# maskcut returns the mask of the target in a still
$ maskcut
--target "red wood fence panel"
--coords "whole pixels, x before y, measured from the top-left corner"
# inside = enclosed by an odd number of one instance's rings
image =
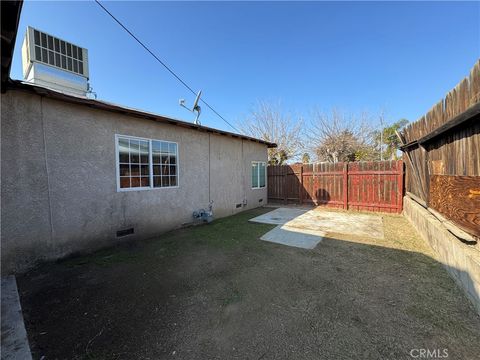
[[[338,208],[384,212],[400,213],[402,210],[404,166],[402,160],[392,161],[301,164],[273,166],[268,166],[268,197],[270,201],[281,201],[285,203],[312,204]]]

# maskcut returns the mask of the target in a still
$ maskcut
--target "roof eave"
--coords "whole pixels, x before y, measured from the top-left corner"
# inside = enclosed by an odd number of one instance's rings
[[[191,123],[168,117],[118,105],[102,101],[86,98],[79,97],[63,93],[40,86],[26,83],[18,80],[8,80],[7,88],[12,89],[33,92],[39,95],[75,104],[82,105],[102,110],[114,112],[137,117],[187,128],[189,128],[204,132],[212,133],[255,142],[265,145],[269,148],[276,148],[277,144],[248,136],[234,133]]]
[[[1,91],[3,94],[6,90],[6,85],[10,77],[10,72],[14,50],[15,43],[17,35],[21,12],[23,4],[23,1],[1,1]]]

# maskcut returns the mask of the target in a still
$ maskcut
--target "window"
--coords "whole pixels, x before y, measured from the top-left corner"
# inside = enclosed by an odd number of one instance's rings
[[[267,163],[263,162],[254,161],[253,163],[252,161],[252,189],[254,189],[265,188],[266,180],[266,164]]]
[[[177,143],[165,141],[137,138],[126,136],[116,136],[117,156],[117,187],[119,191],[132,190],[142,190],[155,188],[172,187],[178,186],[178,150]]]
[[[166,187],[177,186],[177,144],[175,143],[152,140],[153,180],[154,187]]]

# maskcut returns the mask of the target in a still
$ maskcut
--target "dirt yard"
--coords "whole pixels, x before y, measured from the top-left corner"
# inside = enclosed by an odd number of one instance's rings
[[[384,215],[385,240],[330,234],[312,251],[257,240],[275,226],[247,222],[252,218],[273,209],[255,209],[207,225],[174,231],[154,239],[42,266],[18,278],[19,291],[34,359],[172,359],[412,359],[410,352],[415,349],[447,349],[449,359],[476,359],[480,353],[480,318],[465,297],[405,219],[399,216]]]

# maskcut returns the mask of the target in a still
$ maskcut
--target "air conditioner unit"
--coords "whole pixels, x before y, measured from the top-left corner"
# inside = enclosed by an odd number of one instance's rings
[[[88,62],[88,50],[28,26],[22,48],[23,75],[25,80],[32,83],[52,88],[59,91],[77,95],[86,96],[88,88],[89,71]]]

